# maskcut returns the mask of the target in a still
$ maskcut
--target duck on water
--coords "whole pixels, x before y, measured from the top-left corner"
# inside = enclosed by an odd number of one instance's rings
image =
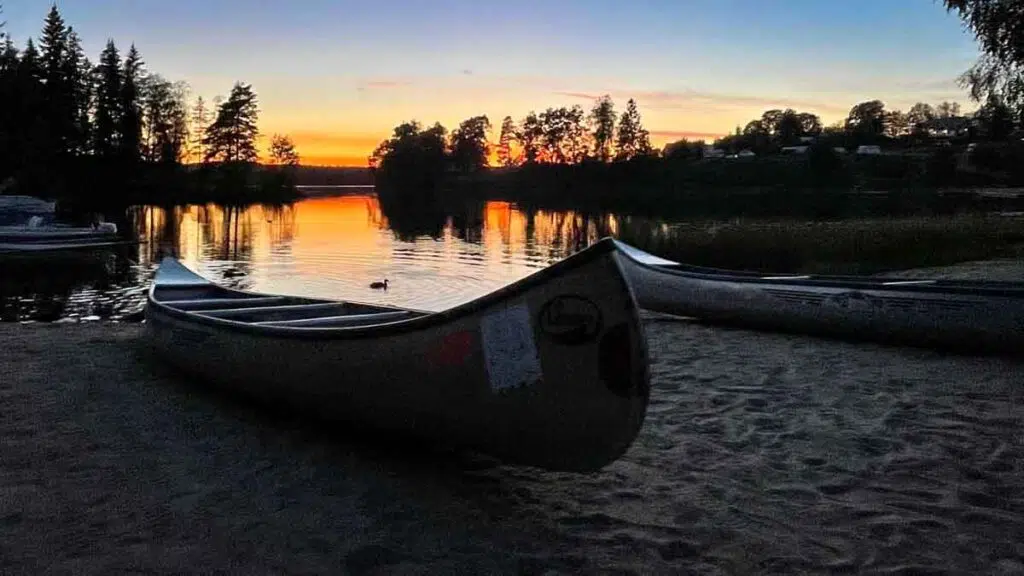
[[[370,284],[370,289],[382,289],[387,290],[388,286],[388,279],[385,278],[382,283],[378,281]]]

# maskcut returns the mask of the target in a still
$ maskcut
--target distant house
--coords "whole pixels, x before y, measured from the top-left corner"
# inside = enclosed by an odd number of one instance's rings
[[[881,154],[881,148],[877,145],[861,145],[856,149],[856,154],[861,155],[876,155]]]
[[[928,135],[934,138],[948,138],[963,137],[969,135],[973,122],[973,118],[963,117],[946,117],[942,118],[937,118],[924,122],[922,126]]]
[[[706,146],[703,151],[703,158],[721,158],[725,157],[725,150],[719,149],[714,147]]]
[[[803,145],[805,146],[789,146],[781,148],[781,154],[804,154],[808,150],[809,146]]]

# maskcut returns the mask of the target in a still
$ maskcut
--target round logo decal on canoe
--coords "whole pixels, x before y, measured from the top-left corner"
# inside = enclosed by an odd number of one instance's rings
[[[568,345],[578,345],[591,341],[600,333],[602,326],[602,316],[599,307],[592,301],[583,297],[570,295],[563,295],[554,298],[546,303],[542,308],[539,315],[539,327],[542,332],[557,342]]]

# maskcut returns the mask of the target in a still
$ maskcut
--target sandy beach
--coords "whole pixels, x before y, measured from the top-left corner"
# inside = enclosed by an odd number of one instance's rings
[[[595,475],[553,474],[474,460],[374,446],[354,437],[204,392],[200,383],[184,381],[149,355],[139,341],[139,325],[96,323],[52,325],[0,324],[0,573],[7,574],[702,574],[1024,574],[1024,360],[952,356],[932,352],[700,326],[686,321],[652,316],[645,321],[652,359],[652,402],[642,434],[624,458]],[[959,277],[986,265],[964,265]]]

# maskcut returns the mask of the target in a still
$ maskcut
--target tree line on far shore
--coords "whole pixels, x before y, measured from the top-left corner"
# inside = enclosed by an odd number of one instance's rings
[[[394,175],[412,168],[424,170],[423,176],[432,181],[448,172],[468,174],[487,168],[494,159],[501,168],[538,164],[572,164],[593,161],[626,161],[657,154],[650,143],[649,132],[643,127],[636,101],[630,98],[622,115],[616,115],[614,101],[607,95],[598,99],[588,113],[580,106],[548,108],[539,114],[533,111],[517,122],[507,115],[501,122],[499,139],[495,145],[490,142],[491,120],[485,115],[470,117],[450,132],[438,122],[426,129],[417,121],[404,122],[395,128],[390,138],[380,143],[368,160],[370,167],[382,175]]]
[[[29,38],[20,50],[0,24],[0,193],[18,193],[55,198],[80,206],[113,205],[131,202],[238,201],[260,198],[287,198],[294,195],[294,174],[300,159],[290,138],[274,134],[270,140],[268,166],[259,166],[258,98],[250,85],[236,82],[227,98],[217,97],[208,103],[201,95],[190,101],[188,85],[148,71],[134,43],[123,56],[113,39],[108,40],[95,65],[85,54],[78,34],[53,5],[47,16],[39,39]]]

